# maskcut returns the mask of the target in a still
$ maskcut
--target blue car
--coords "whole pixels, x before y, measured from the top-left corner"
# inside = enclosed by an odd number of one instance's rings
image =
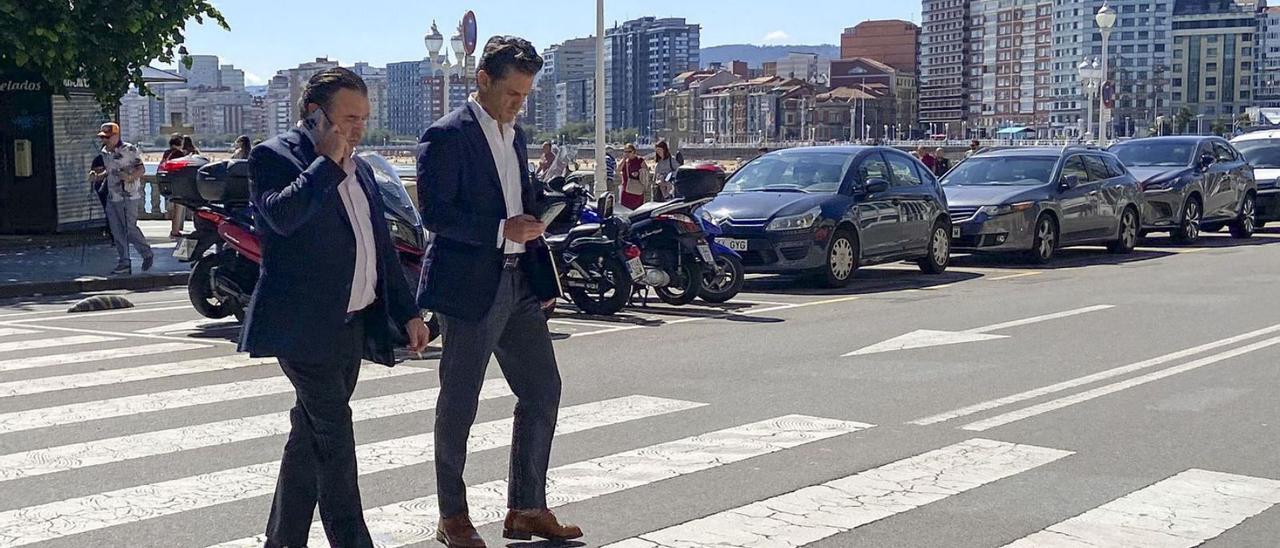
[[[904,260],[915,261],[924,273],[942,273],[950,262],[951,230],[944,192],[930,170],[910,155],[889,147],[826,146],[785,149],[762,155],[742,167],[729,179],[720,195],[704,208],[724,232],[719,241],[740,253],[747,273],[797,273],[810,275],[829,288],[847,286],[858,266]]]

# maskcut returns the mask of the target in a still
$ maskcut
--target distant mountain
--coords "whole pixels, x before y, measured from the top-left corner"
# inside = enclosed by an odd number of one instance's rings
[[[827,44],[819,45],[798,45],[766,46],[746,44],[729,44],[700,49],[701,66],[706,67],[715,62],[719,62],[727,66],[732,61],[746,61],[749,67],[758,68],[765,62],[771,62],[786,57],[788,53],[815,53],[824,58],[831,59],[838,59],[840,54],[839,46]]]

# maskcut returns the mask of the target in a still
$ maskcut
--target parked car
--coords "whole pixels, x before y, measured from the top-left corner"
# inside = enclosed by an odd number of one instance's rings
[[[1232,139],[1231,143],[1253,168],[1257,188],[1256,211],[1256,224],[1259,229],[1269,222],[1280,221],[1280,129],[1269,129],[1244,134]]]
[[[943,177],[941,183],[946,193],[956,250],[979,253],[1023,253],[1035,264],[1049,263],[1061,246],[1105,243],[1114,253],[1128,253],[1136,246],[1140,224],[1141,199],[1136,180],[1114,155],[1093,147],[1074,146],[1062,148],[1014,148],[980,152],[964,160]]]
[[[1233,236],[1247,238],[1254,233],[1257,189],[1254,180],[1254,170],[1226,140],[1215,136],[1169,136],[1136,139],[1111,146],[1108,150],[1116,155],[1138,180],[1144,199],[1141,215],[1144,232],[1169,232],[1176,243],[1189,244],[1197,240],[1202,230],[1215,232],[1228,225]]]
[[[747,163],[729,179],[722,193],[704,208],[724,232],[718,240],[740,253],[747,273],[807,273],[829,287],[847,286],[858,266],[904,260],[915,261],[925,273],[943,273],[950,261],[951,235],[945,197],[935,177],[916,159],[894,148],[863,146],[824,146],[793,148],[767,153]]]

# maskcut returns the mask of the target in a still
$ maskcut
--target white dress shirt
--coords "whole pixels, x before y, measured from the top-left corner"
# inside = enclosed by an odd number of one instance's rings
[[[376,257],[376,247],[371,220],[370,206],[356,175],[356,163],[354,158],[349,158],[343,165],[348,176],[338,185],[338,191],[344,205],[354,233],[356,245],[356,258],[351,292],[347,312],[359,311],[371,305],[376,299],[377,268]]]
[[[514,145],[515,130],[514,123],[500,124],[488,114],[473,93],[467,104],[482,127],[498,172],[508,218],[516,217],[524,214],[522,200],[520,161]],[[525,243],[506,240],[504,236],[505,220],[499,223],[496,245],[502,248],[505,254],[520,254],[525,252]]]

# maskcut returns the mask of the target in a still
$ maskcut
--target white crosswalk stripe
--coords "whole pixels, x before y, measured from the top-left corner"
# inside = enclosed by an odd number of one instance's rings
[[[211,348],[207,345],[190,343],[170,342],[129,347],[98,349],[71,353],[5,360],[0,360],[0,371],[9,371],[99,361],[137,357]]]
[[[37,394],[72,389],[132,382],[184,375],[220,371],[269,364],[277,364],[274,358],[250,358],[246,356],[221,356],[180,362],[101,371],[0,383],[0,398]]]
[[[796,415],[791,415],[553,468],[548,473],[548,505],[554,507],[578,502],[733,463],[869,428],[869,424]],[[381,547],[398,547],[432,540],[438,516],[436,497],[434,495],[366,510],[365,517],[376,544]],[[507,481],[499,480],[468,487],[468,500],[470,518],[477,526],[503,520],[507,506]],[[264,538],[255,537],[218,544],[217,548],[249,547],[262,546]],[[312,528],[308,546],[319,547],[328,545],[321,527],[316,523]]]
[[[981,486],[1031,469],[1070,455],[1068,451],[979,439],[973,439],[819,485],[812,486],[609,545],[614,548],[670,548],[690,546],[715,546],[739,548],[802,546]]]
[[[179,513],[273,493],[280,463],[274,461],[161,482],[0,512],[0,546],[19,546]],[[608,426],[699,407],[705,404],[643,396],[630,396],[562,408],[556,434],[564,434]],[[360,474],[365,475],[430,462],[434,450],[432,434],[423,434],[357,446]],[[503,447],[510,443],[512,418],[474,425],[468,447],[473,452]]]
[[[1008,545],[1013,548],[1045,547],[1050,548],[1080,548],[1102,546],[1123,546],[1127,548],[1173,548],[1197,546],[1280,502],[1280,481],[1192,469],[1108,503]]]
[[[8,342],[0,344],[0,353],[48,348],[64,346],[78,345],[117,341],[122,338],[97,335],[76,335],[71,336]]]
[[[23,335],[39,333],[40,331],[16,328],[0,327],[0,337],[3,337],[19,335]]]
[[[140,458],[232,443],[270,436],[288,434],[290,427],[289,412],[286,411],[86,442],[5,455],[0,455],[0,482]],[[350,405],[355,422],[434,409],[439,390],[434,388],[352,401]],[[495,399],[512,395],[504,379],[486,382],[480,394],[480,400]]]
[[[0,434],[142,414],[292,392],[293,386],[285,376],[280,376],[201,386],[43,408],[39,408],[0,414]],[[380,366],[366,366],[360,373],[360,382],[425,373],[432,369],[403,366],[391,368]],[[79,388],[109,384],[104,376],[115,371],[107,371],[93,378],[94,382],[84,382],[66,388]],[[135,377],[117,380],[122,383],[143,378]],[[92,380],[87,376],[80,379],[86,381]]]

